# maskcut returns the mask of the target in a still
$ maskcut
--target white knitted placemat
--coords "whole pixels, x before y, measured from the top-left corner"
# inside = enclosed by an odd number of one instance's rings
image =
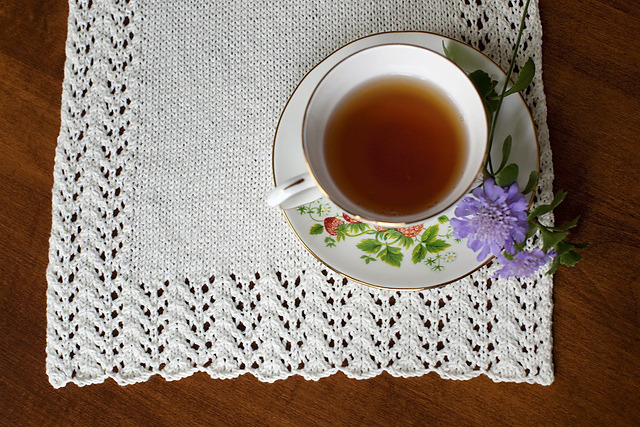
[[[111,377],[121,384],[143,381],[156,373],[173,380],[202,370],[217,378],[230,378],[249,372],[267,382],[297,374],[313,380],[341,371],[352,378],[368,378],[386,371],[395,376],[417,376],[433,371],[446,378],[465,379],[485,374],[494,380],[548,384],[553,381],[551,321],[553,279],[544,276],[529,280],[488,280],[494,271],[486,267],[456,283],[431,291],[401,293],[372,289],[341,279],[313,258],[296,239],[278,210],[265,208],[264,195],[272,187],[271,148],[278,117],[293,89],[309,69],[337,48],[361,36],[392,30],[433,31],[474,45],[506,69],[515,38],[523,2],[502,0],[359,0],[202,1],[110,0],[70,0],[61,129],[56,155],[48,292],[47,373],[53,386],[96,383]],[[542,82],[539,71],[526,96],[539,132],[542,174],[536,203],[549,201],[553,177]],[[541,28],[537,2],[532,1],[520,64],[531,56],[541,71]]]

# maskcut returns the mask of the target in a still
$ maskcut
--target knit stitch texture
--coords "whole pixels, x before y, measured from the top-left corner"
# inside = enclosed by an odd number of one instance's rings
[[[485,267],[452,285],[421,292],[392,292],[354,284],[325,269],[296,239],[278,210],[264,207],[265,194],[272,188],[271,149],[279,114],[298,83],[313,66],[342,45],[368,34],[399,30],[429,31],[458,39],[480,49],[505,69],[512,51],[522,6],[519,1],[317,0],[183,0],[70,0],[61,128],[56,154],[48,287],[47,372],[53,386],[97,384],[111,377],[121,385],[143,381],[155,374],[174,380],[201,370],[216,378],[231,378],[248,372],[267,382],[298,374],[314,380],[341,371],[351,378],[368,378],[386,371],[395,376],[417,376],[433,371],[445,378],[466,379],[485,374],[494,380],[550,384],[554,378],[551,351],[552,278],[540,275],[530,280],[489,280],[496,267]],[[519,63],[532,56],[538,72],[526,95],[539,135],[542,174],[534,203],[550,202],[553,176],[541,72],[541,29],[538,4],[533,0]]]

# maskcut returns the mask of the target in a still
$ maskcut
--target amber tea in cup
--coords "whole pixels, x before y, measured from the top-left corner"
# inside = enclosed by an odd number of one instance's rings
[[[388,217],[413,215],[434,206],[450,193],[460,178],[466,162],[467,152],[465,141],[466,136],[460,113],[444,93],[436,87],[415,78],[397,76],[372,80],[356,88],[338,104],[328,121],[324,137],[324,154],[328,173],[340,192],[364,212]]]

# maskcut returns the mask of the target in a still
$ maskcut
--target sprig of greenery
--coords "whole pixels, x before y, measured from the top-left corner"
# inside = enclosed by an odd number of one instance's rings
[[[535,64],[531,58],[526,62],[518,76],[518,78],[511,88],[508,87],[514,69],[522,35],[525,27],[525,23],[530,0],[526,0],[516,40],[514,49],[500,94],[495,91],[498,82],[494,80],[483,70],[476,70],[469,74],[469,78],[473,82],[482,98],[484,103],[490,125],[489,130],[489,154],[491,151],[495,135],[495,131],[504,98],[508,96],[526,89],[530,84],[535,74]],[[488,156],[487,163],[485,166],[485,174],[493,177],[502,170],[502,166],[499,170],[494,170],[491,156]],[[460,60],[450,50],[446,48],[443,41],[444,52],[446,57],[455,63]],[[509,177],[513,176],[513,166],[504,164],[505,160],[508,156],[503,156],[503,167],[510,167]],[[514,178],[507,186],[516,181]]]
[[[503,102],[506,97],[524,90],[531,84],[535,74],[535,64],[530,57],[518,74],[516,82],[510,87],[511,76],[514,70],[522,36],[525,26],[530,0],[526,0],[523,11],[513,53],[509,65],[500,93],[495,92],[498,82],[494,80],[483,70],[472,71],[468,76],[475,86],[482,98],[489,123],[489,153],[491,152],[497,124]],[[524,241],[514,246],[519,251],[523,251],[527,241],[539,232],[541,236],[543,245],[542,250],[547,253],[553,249],[556,255],[547,274],[553,274],[560,265],[573,266],[583,258],[576,250],[588,247],[588,243],[572,243],[565,240],[569,235],[569,230],[577,226],[579,220],[579,216],[563,226],[546,226],[540,222],[539,217],[553,211],[564,199],[566,195],[566,191],[560,190],[555,194],[551,203],[537,206],[528,215],[529,228]],[[510,134],[505,140],[502,147],[502,157],[498,167],[494,168],[492,156],[488,155],[484,170],[485,177],[490,177],[494,179],[496,184],[502,187],[507,187],[516,182],[519,174],[518,165],[509,161],[513,140]],[[539,176],[537,171],[532,171],[522,192],[525,196],[537,187]],[[443,41],[443,49],[446,57],[460,66],[459,54],[447,49]],[[511,255],[505,254],[507,258],[511,260]]]

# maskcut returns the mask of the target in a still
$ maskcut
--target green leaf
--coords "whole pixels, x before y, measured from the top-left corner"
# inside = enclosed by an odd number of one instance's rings
[[[446,58],[457,64],[456,57],[446,46],[443,40],[442,42],[442,47]]]
[[[330,237],[326,237],[325,239],[325,243],[327,247],[335,247],[335,241],[334,239]]]
[[[355,246],[361,250],[367,253],[375,254],[376,253],[382,248],[382,245],[378,240],[374,239],[364,239],[359,243]]]
[[[501,102],[498,100],[489,99],[485,97],[484,100],[485,109],[486,109],[489,120],[491,121],[492,118],[494,114],[497,110],[498,106]],[[487,96],[492,96],[496,94],[496,93],[497,92],[493,91]]]
[[[522,192],[523,194],[527,194],[533,191],[536,186],[538,182],[539,176],[538,172],[534,170],[530,173],[528,181],[523,191]]]
[[[401,252],[400,248],[389,246],[387,246],[379,252],[377,256],[383,261],[392,266],[400,267],[403,258],[403,254]]]
[[[388,229],[387,232],[388,236],[393,239],[399,239],[406,236],[403,235],[403,234],[398,231],[394,229]]]
[[[560,260],[559,257],[556,257],[553,261],[548,271],[547,270],[547,274],[551,274],[555,273],[560,264]]]
[[[518,167],[516,163],[511,163],[505,167],[495,175],[495,182],[498,186],[503,187],[507,187],[514,183],[517,179],[518,175]]]
[[[346,239],[348,229],[347,224],[344,224],[344,223],[337,226],[336,229],[337,232],[336,239],[338,242]]]
[[[528,216],[529,219],[532,219],[550,212],[562,202],[566,196],[566,192],[562,190],[559,190],[550,204],[546,205],[541,205],[532,210]]]
[[[543,246],[542,250],[546,252],[549,249],[553,247],[561,241],[568,236],[569,232],[552,232],[541,227],[541,231],[543,242]]]
[[[530,84],[535,74],[535,64],[530,57],[522,68],[514,85],[508,90],[504,93],[504,97],[508,96],[515,93],[519,92],[527,88]]]
[[[394,229],[390,229],[386,232],[388,236],[388,237],[397,241],[397,243],[406,248],[408,248],[414,243],[413,238],[406,237],[405,235]]]
[[[356,234],[364,231],[369,228],[366,224],[362,223],[350,223],[346,225],[346,229],[348,233],[352,233]]]
[[[488,118],[491,119],[498,106],[499,102],[498,100],[492,99],[496,96],[495,87],[497,82],[491,79],[487,73],[481,70],[476,70],[468,75],[482,98]]]
[[[440,239],[439,239],[432,242],[424,244],[426,250],[430,253],[437,253],[442,251],[446,249],[451,246],[451,245]]]
[[[439,230],[439,225],[437,224],[432,226],[431,226],[424,231],[421,237],[421,241],[424,243],[430,243],[434,241],[437,237]]]
[[[559,205],[564,199],[565,198],[567,193],[563,190],[559,190],[556,194],[550,205],[553,209]]]
[[[443,40],[442,46],[445,57],[464,70],[463,64],[468,63],[470,58],[469,58],[465,45],[451,40],[446,43]]]
[[[537,217],[545,214],[549,212],[553,209],[550,205],[540,205],[535,208],[529,213],[528,217],[529,219],[533,219]]]
[[[570,243],[562,241],[560,241],[555,245],[554,249],[557,255],[559,256],[572,250],[574,246]]]
[[[577,248],[585,248],[589,245],[586,243],[580,243],[576,244],[568,242],[560,241],[555,245],[554,250],[556,251],[557,255],[553,262],[551,267],[547,273],[550,274],[554,273],[560,264],[571,267],[573,266],[583,259],[583,256],[574,250]],[[558,234],[569,234],[567,233],[555,233]]]
[[[440,224],[443,224],[449,221],[449,219],[446,215],[442,215],[437,218],[437,219]]]
[[[569,251],[565,253],[564,253],[558,257],[561,264],[563,265],[572,267],[573,266],[583,259],[582,255],[572,250]]]
[[[525,235],[525,241],[534,236],[538,228],[538,226],[535,222],[529,221],[528,222],[529,228],[526,234]]]
[[[363,223],[357,223],[353,225],[356,225],[359,232],[363,232],[369,229],[369,227],[367,224]]]
[[[511,151],[512,143],[512,138],[510,134],[509,136],[507,136],[503,144],[502,151],[502,159],[500,164],[496,172],[500,172],[505,166],[508,160]]]
[[[377,239],[383,242],[385,242],[389,239],[389,235],[388,234],[389,230],[384,230],[386,231],[376,231],[376,235]]]
[[[359,258],[364,259],[365,263],[368,264],[373,261],[376,261],[376,259],[367,255],[363,255]]]
[[[580,216],[578,216],[571,221],[563,226],[550,227],[548,228],[554,231],[563,231],[576,227],[579,220]]]
[[[493,90],[496,84],[490,77],[487,73],[481,70],[477,70],[467,75],[472,82],[481,96],[483,98],[490,94]]]
[[[410,248],[413,244],[414,242],[413,238],[408,237],[403,235],[404,236],[400,239],[399,243],[406,249]]]
[[[418,244],[414,249],[412,252],[412,262],[415,264],[421,262],[425,257],[427,253],[427,251],[424,245],[422,244]]]
[[[309,233],[312,235],[322,234],[324,229],[324,227],[320,224],[313,224],[315,225],[311,226]]]

